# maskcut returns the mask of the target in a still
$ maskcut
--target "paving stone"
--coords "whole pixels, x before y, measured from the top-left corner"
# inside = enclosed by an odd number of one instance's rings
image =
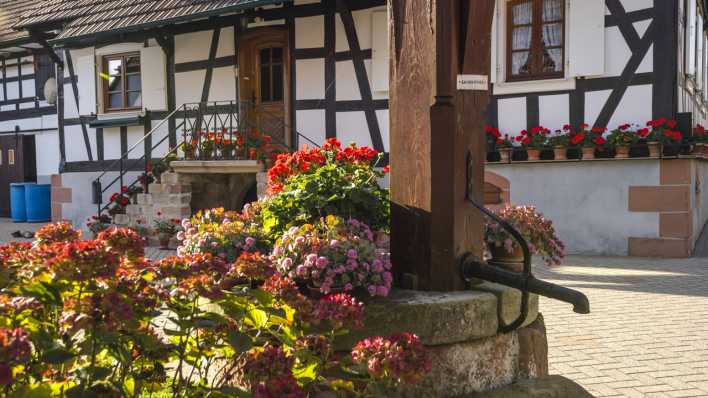
[[[687,396],[708,397],[708,286],[708,259],[702,258],[672,260],[570,256],[566,262],[568,266],[550,268],[536,265],[535,273],[539,278],[580,290],[589,297],[592,313],[585,315],[574,314],[568,304],[540,297],[540,310],[544,315],[548,336],[550,373],[565,376],[577,382],[596,396],[647,397],[680,397]]]

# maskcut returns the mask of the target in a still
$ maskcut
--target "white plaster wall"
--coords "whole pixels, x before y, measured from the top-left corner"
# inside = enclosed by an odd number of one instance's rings
[[[699,237],[704,227],[708,221],[708,161],[700,160],[693,161],[694,166],[693,179],[693,210],[693,233],[694,241]]]
[[[628,186],[659,185],[659,162],[655,160],[638,160],[633,161],[616,161],[525,163],[514,163],[507,165],[487,165],[487,170],[509,179],[511,188],[510,195],[512,204],[534,205],[548,218],[552,220],[559,235],[566,245],[568,253],[592,255],[627,255],[629,237],[658,237],[659,213],[637,213],[628,211]]]
[[[66,173],[62,174],[62,186],[67,187],[72,189],[72,203],[63,204],[62,213],[62,217],[68,221],[72,222],[75,227],[85,229],[86,220],[96,214],[98,207],[92,203],[92,183],[101,173]],[[112,194],[120,189],[119,184],[115,183],[115,188],[107,191],[103,196],[103,203],[105,204]],[[103,184],[106,184],[118,176],[118,172],[111,172],[102,177]],[[138,177],[140,173],[136,172],[131,172],[124,175],[125,181],[132,181]]]
[[[301,110],[297,112],[296,123],[297,123],[296,127],[298,132],[306,137],[313,142],[319,145],[324,142],[326,134],[325,117],[325,110]],[[304,139],[298,137],[297,139],[301,145],[306,144],[311,147],[312,145]]]
[[[526,97],[519,97],[517,98],[500,99],[498,102],[499,126],[500,130],[512,136],[518,135],[520,131],[527,128],[526,111]],[[549,123],[549,127],[555,124]]]
[[[49,131],[35,134],[35,145],[37,164],[37,171],[38,179],[41,177],[47,177],[58,172],[58,168],[60,160],[59,152],[57,149],[59,145],[58,131]]]
[[[553,129],[561,128],[570,121],[569,110],[569,94],[561,94],[557,95],[539,96],[539,121],[540,125]]]

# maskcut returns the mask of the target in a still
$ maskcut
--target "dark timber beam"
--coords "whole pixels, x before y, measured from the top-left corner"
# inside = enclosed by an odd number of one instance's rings
[[[389,4],[389,26],[391,39],[390,126],[391,187],[392,215],[391,235],[392,257],[396,274],[404,287],[433,291],[456,291],[467,287],[459,274],[459,259],[466,251],[481,258],[483,237],[483,219],[466,201],[467,177],[467,155],[471,155],[473,163],[472,192],[479,201],[482,197],[484,163],[486,155],[484,131],[489,103],[489,91],[456,91],[456,77],[459,73],[488,75],[490,68],[491,34],[494,0],[450,0],[431,3],[426,0],[391,0]]]

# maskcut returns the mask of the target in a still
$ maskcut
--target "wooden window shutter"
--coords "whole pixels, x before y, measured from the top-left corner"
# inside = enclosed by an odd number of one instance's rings
[[[44,90],[44,86],[49,79],[55,76],[55,67],[53,62],[47,54],[37,54],[35,57],[35,96],[41,100],[46,100]]]
[[[79,99],[77,106],[79,114],[83,116],[97,113],[96,112],[96,79],[95,56],[92,54],[78,57],[75,63],[75,74],[77,79]]]
[[[695,62],[696,64],[696,87],[699,89],[704,88],[703,81],[704,72],[703,67],[703,20],[702,16],[698,15],[696,22],[696,40],[694,40],[694,46],[696,50]]]
[[[695,54],[696,32],[696,25],[697,13],[696,0],[688,0],[688,3],[686,13],[687,17],[686,32],[686,36],[684,41],[685,57],[686,55],[685,63],[686,67],[684,72],[689,75],[695,75],[696,53]]]
[[[371,74],[372,84],[373,91],[389,91],[389,72],[390,62],[388,32],[388,17],[386,11],[374,11],[372,14],[372,70]]]
[[[142,95],[142,103],[144,108],[148,110],[167,110],[166,73],[166,59],[163,51],[160,46],[142,48],[140,52],[141,63]]]
[[[603,75],[605,71],[605,0],[569,0],[569,9],[567,21],[569,32],[567,45],[568,51],[568,75],[572,77],[581,76],[594,76]]]

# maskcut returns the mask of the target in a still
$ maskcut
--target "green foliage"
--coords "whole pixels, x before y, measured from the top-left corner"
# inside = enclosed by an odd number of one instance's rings
[[[264,202],[263,217],[265,230],[275,237],[281,236],[289,227],[313,223],[318,219],[330,215],[335,215],[346,219],[353,218],[368,224],[374,230],[388,230],[390,216],[389,193],[378,185],[378,179],[383,177],[383,173],[377,171],[368,164],[343,164],[329,163],[319,167],[311,173],[296,174],[288,178],[281,191]]]

